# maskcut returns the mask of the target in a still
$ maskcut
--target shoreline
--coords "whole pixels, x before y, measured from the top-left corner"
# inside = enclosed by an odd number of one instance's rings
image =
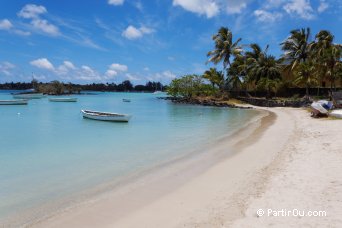
[[[340,138],[340,126],[338,120],[312,119],[305,110],[289,108],[256,108],[270,114],[252,127],[247,128],[230,138],[235,143],[233,152],[228,154],[224,150],[227,146],[227,140],[222,140],[221,147],[216,147],[215,158],[209,156],[197,157],[191,161],[176,162],[169,167],[165,167],[157,172],[151,172],[149,178],[136,179],[136,183],[126,186],[118,191],[110,191],[103,194],[90,201],[35,223],[26,224],[30,227],[267,227],[276,224],[282,227],[292,227],[305,226],[324,227],[331,225],[342,226],[342,220],[338,216],[342,206],[339,202],[342,197],[342,182],[340,177],[342,160],[340,149],[342,145]],[[257,216],[256,212],[258,208],[288,209],[295,208],[302,210],[326,210],[329,215],[325,218],[295,217]],[[201,166],[211,162],[213,164],[206,167]]]
[[[135,188],[147,184],[142,182],[152,181],[156,179],[164,179],[163,175],[169,175],[174,174],[179,175],[181,169],[187,169],[188,166],[196,166],[197,168],[188,173],[186,179],[178,179],[174,181],[172,188],[174,188],[190,179],[194,176],[198,175],[217,163],[223,157],[228,156],[231,152],[227,150],[237,137],[231,137],[231,135],[238,135],[241,139],[244,135],[258,127],[259,123],[259,119],[265,117],[268,113],[261,111],[260,114],[258,114],[246,123],[240,129],[218,138],[216,142],[206,146],[202,151],[194,151],[181,156],[166,161],[140,173],[134,173],[118,181],[104,184],[86,191],[83,193],[69,197],[64,200],[50,203],[37,208],[36,212],[34,212],[35,216],[31,219],[32,210],[20,214],[20,216],[6,220],[6,224],[13,224],[29,226],[35,224],[41,220],[45,220],[56,215],[62,214],[66,211],[72,211],[80,207],[86,207],[90,203],[97,200],[109,192],[124,192],[131,188]],[[46,214],[45,211],[58,212],[51,214]],[[228,143],[227,140],[231,138]],[[19,222],[21,221],[26,223]]]
[[[237,156],[242,148],[236,144],[243,141],[248,134],[250,143],[244,143],[246,147],[251,143],[258,140],[261,136],[273,123],[277,117],[270,112],[259,110],[261,113],[260,119],[252,121],[251,126],[247,126],[232,137],[221,139],[216,147],[208,152],[186,159],[177,160],[168,166],[162,167],[156,172],[150,172],[143,178],[137,178],[134,182],[115,190],[110,191],[100,195],[88,202],[61,212],[52,216],[28,225],[34,227],[52,227],[69,226],[73,227],[84,226],[106,226],[110,223],[124,217],[128,216],[134,212],[138,212],[149,205],[162,199],[166,196],[173,193],[183,186],[187,186],[189,182],[203,175],[211,169],[224,161],[229,160]],[[227,151],[228,147],[233,147],[232,152]],[[89,218],[89,220],[84,221],[84,218]]]
[[[9,224],[17,226],[34,226],[42,221],[48,221],[52,218],[81,207],[86,207],[109,193],[124,192],[131,188],[138,188],[142,185],[146,185],[146,182],[163,179],[167,176],[174,175],[179,175],[181,169],[185,170],[189,166],[196,166],[197,168],[190,171],[185,178],[174,180],[172,184],[172,189],[177,187],[195,176],[199,175],[204,172],[223,158],[230,156],[233,152],[228,149],[236,143],[236,140],[240,141],[244,135],[249,134],[259,127],[261,119],[270,118],[267,112],[259,110],[253,110],[258,113],[245,123],[238,129],[223,135],[213,142],[208,143],[199,149],[202,151],[196,150],[190,151],[182,155],[171,158],[156,164],[152,167],[131,173],[121,178],[101,184],[86,190],[62,199],[50,202],[20,213],[19,216],[12,216],[5,220],[4,225]]]

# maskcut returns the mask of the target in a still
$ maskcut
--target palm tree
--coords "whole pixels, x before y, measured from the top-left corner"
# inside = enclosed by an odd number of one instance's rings
[[[255,43],[250,45],[251,50],[246,52],[245,54],[246,64],[245,69],[247,77],[249,82],[254,82],[256,85],[263,75],[259,74],[258,73],[258,72],[253,70],[255,65],[257,65],[262,58],[263,56],[267,55],[267,51],[268,51],[269,46],[268,44],[264,50],[260,49],[262,48],[257,44]]]
[[[216,65],[222,61],[224,69],[226,69],[229,65],[229,68],[231,64],[230,60],[231,56],[235,56],[239,55],[242,51],[241,47],[239,45],[240,40],[241,42],[241,38],[237,39],[234,43],[233,40],[233,35],[231,31],[226,27],[221,27],[218,31],[218,33],[213,36],[212,39],[214,40],[215,44],[215,49],[211,51],[208,52],[207,56],[210,57],[208,61],[208,62],[212,62]]]
[[[326,77],[330,82],[330,89],[332,90],[333,87],[335,87],[335,82],[338,77],[336,73],[338,68],[339,68],[340,60],[342,56],[342,45],[333,43],[334,37],[330,32],[325,30],[321,30],[316,36],[316,40],[310,45],[311,49],[314,54],[314,59],[322,72],[324,77]]]
[[[222,71],[217,71],[216,68],[210,68],[210,69],[204,72],[203,77],[204,78],[211,82],[213,88],[215,88],[215,84],[216,86],[217,84],[218,88],[222,89],[224,80],[224,73],[223,75]]]
[[[237,55],[234,59],[230,67],[227,71],[227,75],[226,84],[228,87],[229,88],[236,91],[239,91],[242,86],[243,82],[243,78],[245,77],[245,69],[246,67],[245,60],[244,56],[241,55]]]
[[[306,62],[310,56],[310,34],[311,36],[310,28],[306,28],[306,29],[303,28],[299,30],[293,30],[290,32],[290,36],[282,43],[281,42],[282,48],[282,50],[286,52],[285,53],[283,57],[285,61],[289,61],[292,71],[299,63],[304,62]]]
[[[274,89],[279,82],[280,82],[281,74],[281,67],[278,60],[274,56],[270,55],[265,52],[264,52],[259,56],[258,61],[253,62],[250,67],[250,72],[254,75],[259,79],[257,82],[257,86],[262,87],[264,87],[267,91],[267,98],[271,98],[271,91],[273,87]]]
[[[309,90],[310,86],[317,84],[318,82],[315,66],[314,66],[313,62],[305,62],[307,63],[301,62],[296,68],[294,73],[296,77],[294,83],[298,85],[305,85],[306,91],[306,98],[309,98]]]

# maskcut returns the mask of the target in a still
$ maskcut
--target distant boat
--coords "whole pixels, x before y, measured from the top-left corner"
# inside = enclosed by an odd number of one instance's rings
[[[162,93],[162,91],[156,91],[152,94],[158,94]]]
[[[87,110],[81,110],[83,117],[86,118],[97,120],[105,121],[122,122],[127,122],[130,120],[131,116],[132,115],[113,113],[106,112],[102,112]]]
[[[42,93],[16,93],[18,94],[13,94],[13,98],[18,99],[39,99],[44,97],[44,94]]]
[[[49,98],[49,101],[52,102],[77,102],[77,98],[71,98],[63,97],[65,98],[59,97],[61,98]]]
[[[131,100],[129,99],[122,99],[123,102],[131,102]]]
[[[26,105],[28,104],[28,100],[22,99],[15,99],[13,100],[0,100],[0,105]]]

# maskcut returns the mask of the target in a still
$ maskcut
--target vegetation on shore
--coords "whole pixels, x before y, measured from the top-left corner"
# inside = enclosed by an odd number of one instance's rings
[[[110,83],[95,83],[83,85],[70,83],[63,83],[58,81],[54,81],[47,83],[38,82],[38,81],[34,79],[28,83],[23,82],[22,84],[21,82],[13,83],[15,82],[0,84],[0,89],[15,90],[25,90],[33,88],[36,92],[40,92],[46,94],[54,95],[71,94],[79,93],[83,90],[94,91],[123,92],[153,92],[157,90],[163,90],[164,86],[159,82],[148,82],[144,85],[137,85],[133,86],[129,80],[124,81],[120,84]]]
[[[268,99],[283,91],[292,91],[290,89],[305,88],[306,100],[310,95],[310,88],[316,87],[319,95],[320,91],[320,87],[326,87],[329,85],[331,91],[342,86],[342,45],[334,43],[334,36],[329,31],[323,30],[317,33],[312,41],[310,28],[302,29],[292,30],[287,38],[280,45],[283,52],[282,56],[278,58],[268,53],[269,45],[264,48],[255,43],[247,45],[241,45],[242,38],[234,40],[232,32],[227,27],[221,27],[218,31],[212,38],[214,42],[214,49],[208,52],[208,62],[218,65],[219,63],[223,63],[223,71],[219,71],[215,68],[211,68],[203,73],[203,75],[187,75],[173,80],[168,88],[168,94],[174,97],[182,97],[191,99],[197,96],[205,96],[212,95],[217,97],[228,96],[249,96],[252,94],[260,93],[265,94]],[[290,94],[290,96],[298,96],[295,94]]]

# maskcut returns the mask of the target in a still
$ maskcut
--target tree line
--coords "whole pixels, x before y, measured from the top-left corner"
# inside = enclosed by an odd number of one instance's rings
[[[56,95],[65,94],[79,93],[83,90],[94,91],[122,92],[153,92],[158,90],[161,91],[165,89],[165,87],[162,83],[158,82],[154,82],[149,81],[144,85],[133,85],[128,79],[118,84],[114,83],[95,83],[82,85],[80,84],[68,83],[64,83],[56,80],[47,83],[39,82],[35,79],[30,82],[13,82],[0,84],[0,89],[7,90],[23,90],[34,89],[35,91],[47,94],[52,94]]]
[[[186,75],[171,82],[168,91],[170,95],[175,96],[191,97],[194,95],[217,95],[227,92],[240,95],[241,91],[252,93],[258,91],[262,91],[266,92],[266,97],[270,98],[281,90],[285,90],[291,88],[305,88],[306,92],[306,99],[310,96],[309,92],[311,87],[318,87],[318,94],[320,87],[325,87],[329,86],[331,90],[336,90],[338,81],[341,88],[342,82],[342,45],[334,42],[334,35],[330,32],[326,30],[321,30],[311,40],[311,32],[310,28],[299,29],[290,31],[289,36],[280,45],[283,53],[279,59],[268,53],[269,45],[263,48],[255,43],[247,45],[241,45],[242,38],[234,40],[232,32],[226,27],[221,27],[218,31],[212,38],[214,42],[214,49],[207,54],[208,62],[217,65],[221,63],[224,70],[220,71],[215,68],[211,68],[200,75]],[[208,81],[212,87],[206,87]]]

